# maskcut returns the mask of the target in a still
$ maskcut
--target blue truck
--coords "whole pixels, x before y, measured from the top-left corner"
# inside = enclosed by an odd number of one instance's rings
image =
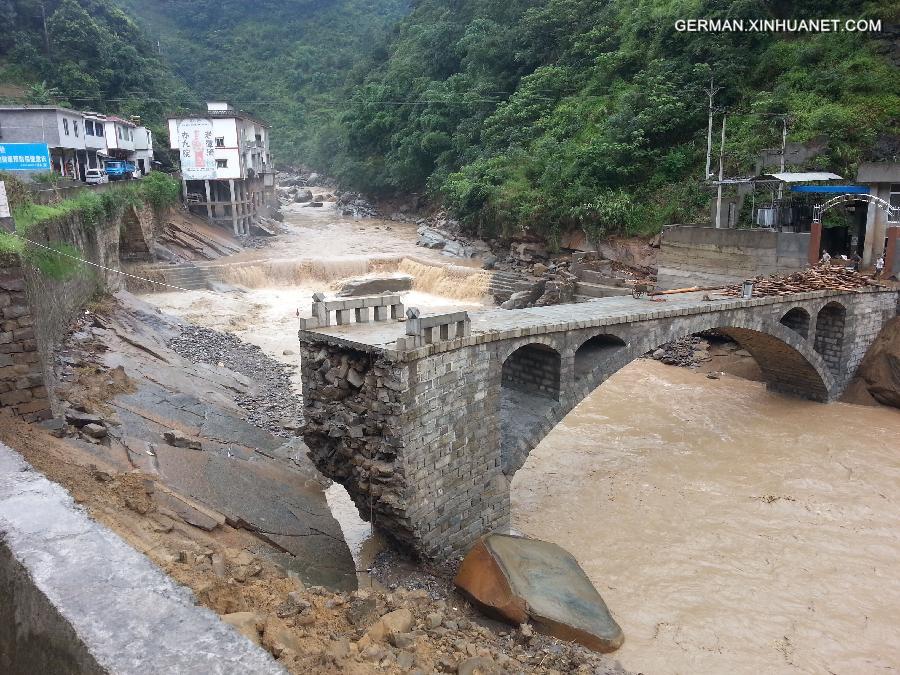
[[[132,179],[136,170],[136,165],[132,162],[124,160],[105,160],[104,167],[108,175],[110,181],[128,179]]]

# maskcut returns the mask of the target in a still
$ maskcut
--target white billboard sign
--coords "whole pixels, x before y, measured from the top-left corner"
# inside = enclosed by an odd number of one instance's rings
[[[216,178],[216,170],[215,149],[213,133],[213,123],[211,119],[192,118],[179,121],[177,128],[179,142],[181,169],[183,177],[188,180],[207,180]]]
[[[11,216],[9,201],[8,201],[5,183],[0,180],[0,218],[10,218]]]

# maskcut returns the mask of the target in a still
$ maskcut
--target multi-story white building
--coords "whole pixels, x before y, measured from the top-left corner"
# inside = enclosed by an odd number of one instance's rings
[[[54,106],[19,106],[0,106],[0,143],[13,143],[46,144],[49,149],[51,169],[63,176],[75,179],[83,178],[85,167],[82,163],[85,158],[86,147],[82,113],[65,108]]]
[[[152,169],[152,164],[154,157],[152,131],[146,127],[138,126],[134,130],[134,161],[137,167],[137,170],[140,175],[147,175]]]
[[[151,131],[131,121],[90,111],[80,112],[55,106],[40,106],[19,105],[0,107],[0,143],[13,144],[46,144],[49,148],[50,170],[63,176],[83,181],[87,168],[100,168],[107,158],[133,161],[138,169],[135,175],[146,175],[150,171],[153,158],[153,140]],[[22,171],[26,174],[35,172]]]
[[[269,126],[261,121],[235,110],[227,103],[209,102],[205,112],[169,117],[168,124],[171,149],[179,150],[185,202],[192,211],[206,215],[211,222],[231,226],[236,234],[243,235],[249,234],[249,226],[257,220],[259,208],[274,198],[274,172],[269,147]]]
[[[86,111],[83,114],[84,137],[86,161],[87,168],[102,168],[103,159],[108,156],[105,130],[106,116],[99,113]]]
[[[134,135],[136,126],[133,122],[114,116],[108,116],[105,121],[105,133],[108,152],[110,157],[117,159],[133,161],[135,149]]]

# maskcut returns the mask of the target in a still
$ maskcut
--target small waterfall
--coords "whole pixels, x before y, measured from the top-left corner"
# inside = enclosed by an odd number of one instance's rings
[[[398,270],[413,277],[413,288],[418,291],[459,300],[479,300],[490,294],[488,289],[492,275],[485,271],[450,264],[444,265],[427,264],[410,258],[405,258],[399,262]]]
[[[350,277],[364,275],[369,271],[370,261],[366,258],[347,258],[345,259],[311,260],[290,259],[266,261],[261,263],[240,265],[225,265],[218,267],[216,276],[223,281],[251,288],[259,288],[275,286],[295,286],[317,281],[329,283]]]

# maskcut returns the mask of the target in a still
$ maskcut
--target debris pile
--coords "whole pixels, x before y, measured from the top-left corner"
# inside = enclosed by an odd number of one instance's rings
[[[709,351],[710,345],[708,341],[700,337],[694,336],[690,336],[665,344],[648,354],[651,358],[667,365],[696,368],[700,363],[711,360]]]
[[[260,389],[252,394],[235,394],[235,400],[246,412],[248,422],[277,436],[293,437],[302,424],[302,405],[300,397],[294,392],[291,383],[292,372],[290,368],[265,355],[259,347],[242,341],[234,335],[196,326],[187,325],[183,328],[180,334],[171,339],[167,346],[181,356],[192,362],[199,362],[227,368],[243,375],[259,384]]]
[[[880,286],[882,285],[850,268],[819,265],[799,272],[783,275],[760,276],[753,279],[753,297],[780,296],[822,290],[829,290],[849,292],[855,292],[870,286]],[[736,284],[723,288],[722,294],[731,297],[740,297],[742,293],[742,284]]]

